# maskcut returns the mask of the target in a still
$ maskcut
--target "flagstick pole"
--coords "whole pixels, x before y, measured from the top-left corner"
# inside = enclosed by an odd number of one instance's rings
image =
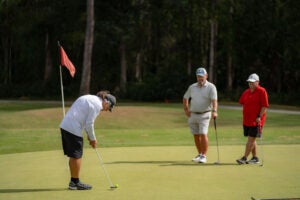
[[[60,71],[60,82],[61,88],[62,102],[63,116],[64,118],[65,116],[65,112],[64,97],[63,87],[62,72],[61,65],[59,65]],[[66,155],[66,169],[69,170],[69,159]]]
[[[63,87],[62,72],[61,65],[59,65],[60,69],[60,81],[61,89],[62,101],[62,105],[63,115],[65,118],[65,111],[64,96]]]
[[[65,117],[65,110],[64,97],[63,86],[62,73],[61,64],[59,65],[60,71],[60,81],[61,91],[62,99],[62,103],[63,117]],[[66,169],[69,170],[69,160],[68,156],[64,156],[66,157]],[[58,42],[58,46],[61,47],[60,44],[59,40]]]

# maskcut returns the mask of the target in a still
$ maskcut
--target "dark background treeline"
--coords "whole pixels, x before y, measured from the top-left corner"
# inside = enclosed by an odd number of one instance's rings
[[[70,76],[66,68],[62,67],[65,97],[72,98],[84,93],[94,93],[101,89],[107,89],[123,99],[150,101],[180,101],[188,85],[196,81],[195,69],[202,66],[208,70],[209,78],[218,88],[220,100],[231,100],[236,101],[241,93],[247,86],[245,81],[250,74],[255,72],[260,76],[261,84],[268,90],[271,103],[300,105],[300,80],[300,36],[300,5],[298,0],[109,0],[97,0],[93,1],[94,25],[89,89],[84,92],[79,90],[81,84],[88,80],[83,73],[86,29],[87,25],[87,3],[92,0],[65,0],[61,1],[45,0],[1,0],[0,5],[0,94],[1,98],[60,99],[59,67],[60,59],[57,42],[61,44],[77,69],[74,79]]]

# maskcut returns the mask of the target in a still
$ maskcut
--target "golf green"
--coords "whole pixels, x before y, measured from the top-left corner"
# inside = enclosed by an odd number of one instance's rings
[[[6,200],[17,199],[29,200],[36,199],[51,200],[56,199],[61,200],[88,199],[86,200],[100,199],[161,200],[182,199],[189,200],[193,199],[212,200],[228,199],[233,200],[250,199],[254,197],[258,199],[273,198],[300,198],[300,167],[300,145],[267,145],[263,147],[264,157],[264,166],[254,165],[237,165],[235,160],[241,156],[244,150],[244,146],[220,146],[220,165],[213,164],[217,159],[217,150],[215,146],[210,146],[208,154],[208,163],[204,164],[194,163],[190,161],[196,154],[195,148],[191,146],[145,147],[130,147],[102,148],[98,149],[105,163],[106,168],[114,184],[119,184],[119,188],[113,190],[109,189],[109,184],[102,169],[95,151],[89,148],[84,150],[84,154],[81,175],[81,180],[94,186],[90,191],[68,191],[69,173],[67,166],[67,158],[63,156],[62,151],[49,151],[29,153],[8,154],[0,155],[0,169],[1,173],[0,184],[0,199]],[[258,152],[261,153],[261,147]]]

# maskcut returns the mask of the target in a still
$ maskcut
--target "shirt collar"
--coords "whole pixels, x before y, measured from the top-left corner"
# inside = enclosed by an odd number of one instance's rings
[[[202,87],[206,87],[208,85],[208,81],[206,80],[203,86],[200,87],[199,83],[197,81],[197,85],[200,89]]]

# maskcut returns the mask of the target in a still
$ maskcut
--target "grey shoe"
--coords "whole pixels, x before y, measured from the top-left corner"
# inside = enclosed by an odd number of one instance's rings
[[[237,163],[240,164],[246,164],[247,163],[247,159],[244,157],[241,158],[236,160]]]
[[[253,157],[245,163],[249,164],[259,164],[259,160],[258,157]]]
[[[76,185],[75,183],[71,181],[69,184],[69,189],[72,190],[88,190],[92,189],[92,186],[87,184],[85,184],[81,182],[78,182]]]

